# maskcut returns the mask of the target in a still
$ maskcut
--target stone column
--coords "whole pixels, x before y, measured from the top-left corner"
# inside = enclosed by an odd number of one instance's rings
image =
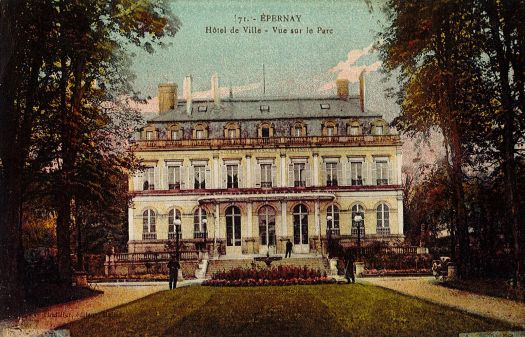
[[[133,220],[134,215],[133,208],[129,207],[131,208],[128,208],[128,229],[129,241],[131,241],[135,240],[134,232],[135,228],[134,219]]]
[[[253,236],[252,222],[253,212],[253,206],[252,202],[249,202],[247,205],[247,238],[252,238]]]
[[[214,154],[213,157],[213,180],[214,180],[213,184],[214,188],[220,188],[219,177],[219,159],[218,154]]]
[[[402,184],[402,152],[400,147],[399,147],[396,152],[396,158],[397,164],[396,171],[397,175],[396,179],[396,183],[400,185]]]
[[[281,201],[281,235],[285,237],[288,235],[287,224],[287,202],[285,201]]]
[[[280,177],[281,175],[280,183],[279,187],[285,187],[287,186],[287,182],[286,161],[286,155],[285,153],[281,153],[280,156]]]
[[[313,153],[313,170],[312,185],[315,186],[319,186],[319,157],[318,153]]]
[[[246,182],[244,186],[244,187],[249,188],[253,187],[252,182],[252,175],[251,158],[251,154],[247,154],[246,157]]]
[[[403,221],[404,217],[403,202],[403,195],[401,194],[397,196],[397,203],[398,231],[400,235],[404,234],[404,225]]]
[[[320,226],[321,226],[320,217],[320,207],[319,200],[316,200],[315,203],[314,213],[315,221],[315,225],[316,235],[319,236],[320,236],[321,231]]]
[[[214,252],[217,256],[219,255],[218,251],[217,242],[217,236],[219,235],[220,215],[220,207],[219,203],[216,203],[215,206],[215,214],[214,233]]]

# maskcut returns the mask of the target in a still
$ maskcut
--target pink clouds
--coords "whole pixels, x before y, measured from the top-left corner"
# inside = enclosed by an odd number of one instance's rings
[[[359,80],[359,76],[362,71],[370,72],[378,70],[382,64],[381,61],[377,61],[369,65],[356,65],[355,63],[362,57],[369,54],[372,50],[372,45],[370,45],[362,49],[357,49],[349,51],[347,55],[347,60],[341,61],[335,66],[329,69],[330,72],[336,74],[336,79],[347,79],[351,83],[357,83]],[[319,91],[328,91],[336,88],[335,81],[330,81],[332,82],[325,83],[320,86]]]

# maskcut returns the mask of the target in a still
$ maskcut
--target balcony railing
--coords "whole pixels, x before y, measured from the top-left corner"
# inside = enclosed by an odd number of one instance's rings
[[[142,239],[145,240],[156,240],[157,238],[157,234],[155,233],[143,233],[142,235]]]
[[[179,189],[181,188],[181,186],[180,182],[176,182],[178,183],[170,183],[168,186],[170,190]]]
[[[360,234],[362,239],[365,235],[365,228],[361,227],[359,232],[359,230],[358,227],[354,226],[351,229],[351,235],[356,237]]]
[[[272,182],[261,182],[261,187],[264,188],[271,188],[272,186]]]
[[[178,233],[174,232],[169,232],[168,235],[168,240],[176,240],[176,234]],[[180,241],[182,238],[182,233],[179,232],[178,235]]]
[[[135,146],[140,149],[157,148],[187,148],[210,147],[248,147],[271,146],[317,145],[315,146],[332,145],[339,145],[339,146],[368,144],[366,145],[400,144],[400,139],[399,135],[360,135],[358,136],[315,136],[293,137],[289,136],[285,137],[257,138],[237,138],[187,139],[175,140],[167,139],[145,140],[137,140]]]
[[[207,231],[194,231],[194,239],[207,239]]]
[[[340,228],[327,228],[326,233],[327,237],[339,237],[340,235]]]
[[[390,235],[390,228],[388,227],[377,227],[376,230],[377,235],[385,236]]]

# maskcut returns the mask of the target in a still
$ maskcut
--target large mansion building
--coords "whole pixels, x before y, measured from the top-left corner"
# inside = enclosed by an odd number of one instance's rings
[[[284,254],[286,240],[292,240],[294,253],[321,253],[325,251],[328,237],[337,237],[352,244],[360,231],[363,242],[379,240],[392,242],[403,238],[403,210],[401,180],[402,153],[399,135],[393,133],[381,115],[367,110],[364,103],[364,81],[361,77],[360,95],[349,95],[348,80],[337,80],[337,96],[331,97],[283,98],[220,98],[217,79],[216,75],[212,79],[212,98],[208,100],[191,99],[191,77],[184,78],[183,99],[178,99],[177,84],[159,84],[159,112],[136,135],[132,148],[143,164],[144,170],[130,178],[130,190],[134,194],[129,214],[129,252],[163,251],[168,240],[174,240],[178,231],[184,245],[206,252],[211,256],[239,256],[255,254]],[[362,230],[354,220],[359,213],[364,218]]]

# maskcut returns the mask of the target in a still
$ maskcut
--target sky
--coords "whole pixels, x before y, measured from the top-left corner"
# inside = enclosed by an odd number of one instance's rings
[[[311,97],[335,95],[335,79],[340,78],[350,79],[350,94],[358,94],[357,80],[361,71],[366,69],[366,105],[372,111],[381,113],[390,121],[397,113],[398,109],[393,100],[385,98],[385,89],[392,84],[381,81],[384,75],[380,73],[381,63],[372,47],[383,20],[379,1],[372,1],[373,12],[363,0],[313,1],[249,1],[229,0],[174,0],[171,4],[174,12],[181,22],[181,28],[174,38],[166,39],[171,45],[152,54],[137,50],[133,68],[136,74],[135,88],[141,91],[143,95],[153,97],[146,109],[156,109],[157,85],[162,82],[174,82],[178,84],[178,94],[182,97],[182,84],[184,76],[191,75],[193,80],[193,98],[210,97],[210,79],[213,73],[218,73],[222,96],[228,96],[231,87],[234,97],[262,96],[264,89],[266,96]]]

